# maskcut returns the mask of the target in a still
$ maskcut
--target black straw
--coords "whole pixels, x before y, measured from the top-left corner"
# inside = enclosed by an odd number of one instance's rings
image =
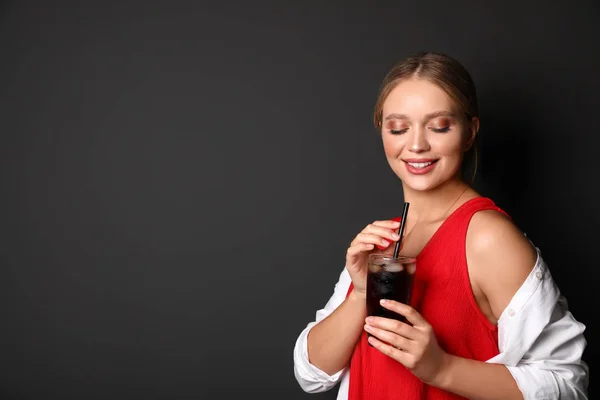
[[[409,202],[405,202],[404,205],[403,212],[401,220],[401,224],[398,232],[399,238],[396,244],[394,251],[393,258],[397,258],[400,250],[401,244],[403,238],[403,234],[405,227],[405,223],[409,206]]]

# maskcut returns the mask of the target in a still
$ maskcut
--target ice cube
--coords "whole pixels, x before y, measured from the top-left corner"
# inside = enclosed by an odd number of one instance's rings
[[[393,264],[388,264],[386,267],[386,271],[391,272],[399,272],[403,271],[404,267],[402,264],[398,263],[391,263]]]
[[[376,264],[370,263],[368,265],[368,271],[371,273],[377,273],[381,271],[382,270],[382,266]]]

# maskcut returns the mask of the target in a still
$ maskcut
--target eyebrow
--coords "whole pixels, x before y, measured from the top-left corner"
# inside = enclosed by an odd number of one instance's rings
[[[455,114],[449,111],[445,111],[441,110],[442,111],[436,111],[425,115],[425,120],[428,120],[441,116],[455,117]],[[408,120],[410,119],[407,115],[398,113],[391,113],[385,117],[385,120],[399,119]]]

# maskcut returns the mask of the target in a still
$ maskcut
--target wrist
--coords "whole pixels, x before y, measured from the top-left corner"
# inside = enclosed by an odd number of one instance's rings
[[[430,385],[442,389],[446,389],[451,387],[452,379],[452,372],[456,363],[459,359],[459,358],[444,351],[440,361],[440,366],[437,373],[434,378]]]
[[[360,291],[353,289],[348,296],[348,299],[352,301],[353,302],[360,302],[365,304],[366,307],[366,292]]]

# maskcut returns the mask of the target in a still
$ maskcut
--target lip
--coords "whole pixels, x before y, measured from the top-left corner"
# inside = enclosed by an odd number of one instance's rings
[[[428,173],[434,169],[437,163],[438,159],[406,159],[402,161],[404,161],[408,172],[414,175],[423,175]],[[426,163],[431,162],[429,166],[422,168],[415,168],[408,163]]]

